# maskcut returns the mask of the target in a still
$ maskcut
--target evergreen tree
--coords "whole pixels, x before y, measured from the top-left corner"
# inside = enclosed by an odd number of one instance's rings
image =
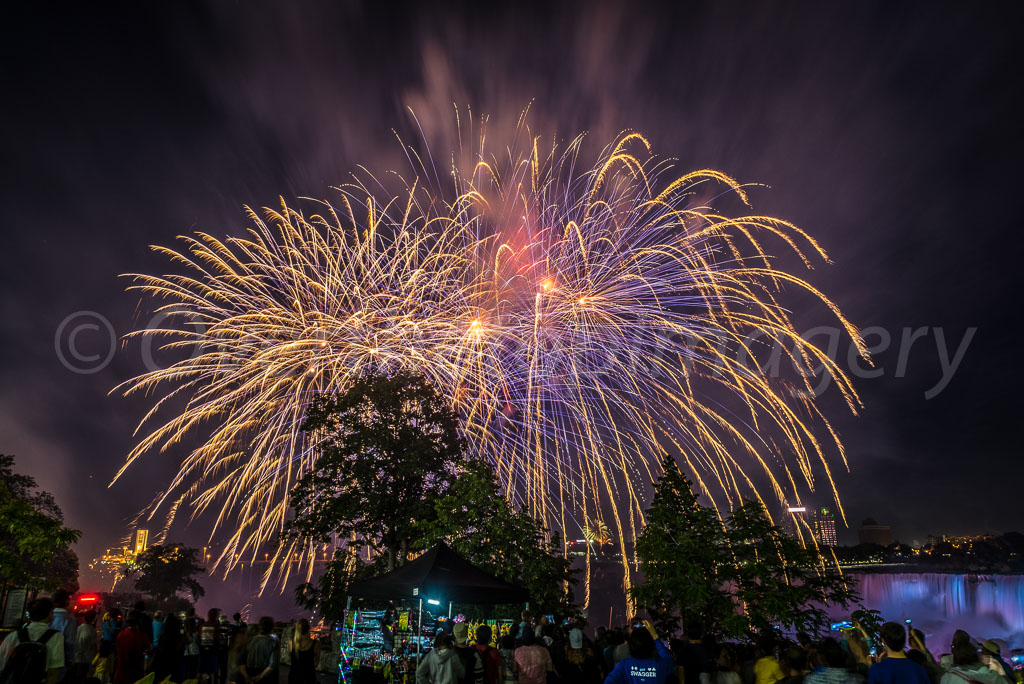
[[[659,629],[674,629],[680,620],[699,620],[706,629],[727,637],[743,637],[780,627],[820,634],[828,625],[827,605],[848,607],[859,598],[838,569],[829,567],[813,542],[808,546],[782,532],[770,519],[760,501],[745,501],[722,523],[716,511],[699,503],[688,480],[671,457],[666,457],[651,505],[646,514],[646,525],[637,540],[636,550],[644,582],[631,588],[631,598],[657,618]]]
[[[733,610],[733,604],[723,585],[727,578],[728,552],[724,527],[715,511],[700,505],[692,490],[692,485],[671,456],[666,456],[662,463],[663,474],[657,482],[652,503],[646,514],[646,524],[635,543],[640,569],[645,579],[643,584],[632,587],[630,594],[634,601],[651,611],[660,632],[675,630],[679,620],[700,619],[707,629],[712,629],[725,620]]]

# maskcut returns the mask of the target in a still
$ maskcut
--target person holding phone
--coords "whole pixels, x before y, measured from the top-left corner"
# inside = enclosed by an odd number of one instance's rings
[[[650,620],[644,620],[631,630],[628,640],[629,655],[618,662],[606,678],[604,684],[665,684],[674,671],[675,666],[671,653],[660,639]]]
[[[906,645],[906,632],[903,625],[893,622],[886,622],[880,628],[879,635],[885,648],[885,658],[871,666],[869,670],[869,684],[932,684],[926,671],[922,666],[907,658],[904,649]]]

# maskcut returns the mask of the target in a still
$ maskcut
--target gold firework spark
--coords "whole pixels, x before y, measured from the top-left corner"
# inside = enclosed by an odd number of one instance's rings
[[[675,453],[716,506],[731,506],[742,496],[773,496],[780,500],[823,486],[837,500],[829,462],[846,462],[841,443],[815,403],[808,377],[803,390],[742,360],[771,347],[807,367],[822,366],[833,375],[852,412],[860,405],[849,380],[820,347],[801,339],[778,296],[783,289],[802,289],[822,303],[868,358],[857,332],[831,301],[801,278],[779,268],[764,243],[784,247],[808,265],[827,254],[808,234],[785,220],[754,214],[729,216],[712,205],[750,206],[742,185],[723,173],[707,169],[676,175],[639,133],[624,134],[603,150],[594,166],[578,173],[582,135],[561,149],[543,144],[520,125],[520,142],[495,156],[486,155],[482,129],[472,147],[451,154],[443,184],[435,161],[407,148],[417,174],[390,195],[373,175],[340,189],[340,200],[251,211],[249,236],[220,239],[206,233],[183,237],[180,251],[158,247],[182,272],[163,276],[134,274],[131,288],[157,298],[171,325],[132,333],[161,339],[162,348],[190,352],[189,357],[130,379],[115,390],[156,397],[120,474],[146,452],[181,450],[181,470],[144,513],[168,510],[168,526],[180,511],[215,514],[210,534],[227,536],[219,561],[225,569],[272,544],[278,562],[315,549],[275,545],[288,509],[288,491],[314,464],[315,454],[299,429],[308,403],[319,392],[340,391],[363,368],[415,367],[451,398],[471,446],[493,462],[509,499],[568,535],[601,528],[618,541],[629,581],[630,544],[643,520],[643,498],[665,451]],[[164,406],[174,414],[157,419]]]

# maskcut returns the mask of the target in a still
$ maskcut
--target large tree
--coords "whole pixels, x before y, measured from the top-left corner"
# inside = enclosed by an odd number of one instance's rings
[[[296,484],[291,496],[296,517],[287,525],[286,538],[301,538],[308,543],[327,543],[343,539],[350,548],[368,548],[387,571],[403,565],[417,538],[416,524],[434,516],[434,500],[446,494],[463,461],[464,445],[458,431],[458,419],[444,398],[421,376],[403,372],[390,376],[378,373],[369,373],[355,380],[344,394],[319,396],[311,403],[303,429],[313,438],[318,455],[314,468]]]
[[[489,464],[466,453],[455,412],[422,376],[406,372],[390,376],[373,372],[357,380],[343,395],[318,397],[309,410],[305,428],[316,445],[318,459],[313,471],[300,480],[291,494],[295,515],[284,535],[286,541],[299,540],[306,544],[340,542],[342,546],[316,581],[297,587],[296,598],[301,605],[328,615],[340,615],[350,582],[401,566],[410,553],[419,552],[442,540],[480,567],[530,590],[533,604],[564,613],[571,607],[571,564],[559,553],[560,540],[550,538],[541,524],[508,504]]]
[[[204,572],[205,568],[199,564],[200,550],[179,544],[149,546],[147,550],[137,556],[133,565],[125,571],[125,576],[134,579],[135,589],[150,596],[159,601],[166,601],[186,591],[190,594],[194,601],[205,593],[196,576]]]
[[[78,563],[70,545],[78,540],[80,531],[65,527],[62,512],[51,495],[39,489],[33,478],[14,472],[14,456],[0,454],[0,579],[3,583],[48,590],[60,588],[77,589]]]

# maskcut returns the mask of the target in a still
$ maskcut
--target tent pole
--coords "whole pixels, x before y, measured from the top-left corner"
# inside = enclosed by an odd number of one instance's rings
[[[349,638],[350,634],[354,633],[354,624],[352,630],[348,630],[348,619],[351,609],[352,596],[347,596],[346,607],[343,619],[343,626],[346,632],[345,636],[345,640],[350,650],[352,644]]]
[[[421,656],[422,638],[422,606],[423,602],[422,597],[419,600],[419,615],[417,625],[417,666],[421,661],[420,654]]]

